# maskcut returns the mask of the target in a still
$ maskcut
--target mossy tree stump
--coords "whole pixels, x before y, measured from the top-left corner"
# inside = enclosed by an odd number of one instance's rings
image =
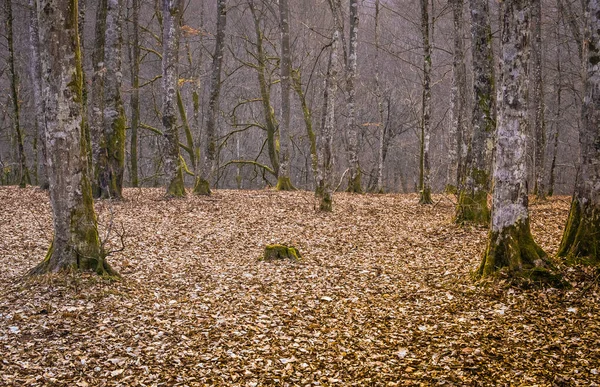
[[[301,259],[301,255],[297,248],[281,244],[270,244],[266,246],[261,260],[267,261],[284,260],[288,260],[297,261]]]

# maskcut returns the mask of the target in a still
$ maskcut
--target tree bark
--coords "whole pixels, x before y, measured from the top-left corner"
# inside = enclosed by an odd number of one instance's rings
[[[337,52],[339,48],[339,33],[336,28],[333,35],[329,58],[325,83],[323,114],[321,134],[319,141],[319,153],[318,158],[320,162],[317,177],[317,195],[320,199],[320,211],[331,212],[333,207],[333,156],[333,133],[335,122],[335,98],[337,90],[337,81],[338,65]]]
[[[31,179],[27,165],[26,156],[24,146],[24,140],[22,130],[20,124],[20,106],[18,93],[19,85],[19,78],[16,71],[13,34],[13,25],[12,0],[6,0],[5,6],[7,21],[7,26],[6,35],[9,54],[9,66],[11,77],[11,84],[10,88],[11,92],[13,119],[13,127],[15,131],[17,142],[17,153],[19,160],[19,187],[25,188],[27,184],[31,184]]]
[[[529,22],[528,0],[505,0],[504,5],[502,32],[502,98],[496,138],[492,219],[487,246],[482,262],[477,272],[479,276],[491,276],[502,270],[512,277],[524,277],[536,280],[555,279],[546,269],[549,265],[544,252],[534,241],[530,230],[529,221],[526,170],[527,101],[527,68],[529,53],[529,38],[528,34]]]
[[[122,195],[124,170],[125,166],[125,132],[126,120],[120,91],[122,78],[121,58],[122,42],[122,0],[107,0],[104,47],[104,64],[105,72],[103,86],[103,130],[99,145],[100,150],[97,168],[98,185],[100,197],[104,198],[121,199]]]
[[[47,155],[45,137],[46,136],[45,107],[44,101],[42,96],[40,51],[39,40],[39,29],[37,15],[37,4],[35,0],[29,0],[29,39],[31,47],[30,75],[33,88],[33,94],[35,117],[36,137],[41,147],[41,154],[39,154],[36,161],[38,169],[37,173],[39,186],[43,188],[48,188]]]
[[[472,116],[472,135],[466,161],[465,183],[460,187],[456,218],[457,223],[470,222],[482,225],[488,225],[490,217],[490,211],[487,204],[487,196],[490,179],[489,172],[491,164],[493,145],[493,135],[496,125],[496,115],[494,75],[494,64],[492,46],[492,39],[489,15],[488,0],[470,0],[471,13],[473,72],[473,94],[474,102]]]
[[[600,0],[589,0],[587,4],[584,54],[585,64],[584,98],[581,112],[582,122],[580,129],[580,173],[573,198],[568,220],[558,252],[559,256],[568,258],[573,261],[591,264],[596,264],[600,262],[600,135],[599,129],[600,125]]]
[[[163,86],[163,115],[162,119],[164,131],[164,170],[167,181],[167,196],[176,197],[182,197],[186,195],[183,178],[183,168],[179,148],[179,135],[176,123],[176,98],[178,87],[178,61],[179,39],[179,19],[181,15],[181,7],[180,0],[163,0],[163,56],[162,60],[163,74],[162,78]]]
[[[140,93],[139,89],[140,57],[139,24],[140,0],[133,0],[132,7],[132,21],[133,27],[132,35],[133,39],[131,51],[131,66],[132,88],[132,93],[130,98],[131,110],[131,138],[130,149],[131,171],[131,184],[134,188],[139,186],[138,147],[138,131],[140,123]]]
[[[531,36],[532,42],[531,57],[532,67],[531,71],[532,79],[532,89],[530,107],[531,108],[534,127],[533,133],[534,141],[534,176],[535,180],[533,193],[540,199],[544,200],[546,196],[545,173],[545,158],[546,144],[545,121],[544,112],[545,108],[543,87],[542,56],[542,46],[541,27],[542,21],[541,0],[533,0],[531,4]]]
[[[420,169],[420,204],[432,204],[431,194],[430,171],[429,149],[431,130],[431,72],[432,62],[431,55],[432,51],[430,42],[429,19],[428,0],[420,0],[421,6],[421,27],[423,50],[423,84],[422,101],[421,124],[421,146]]]
[[[290,178],[290,101],[291,81],[290,77],[291,73],[290,31],[289,12],[288,0],[279,0],[281,39],[281,59],[280,63],[281,81],[281,121],[279,127],[279,133],[280,151],[279,155],[280,167],[276,189],[287,191],[295,189]]]
[[[349,173],[348,192],[358,193],[362,193],[361,178],[361,174],[358,156],[358,131],[356,123],[355,94],[356,96],[355,82],[357,70],[357,60],[359,17],[359,7],[358,0],[349,0],[350,12],[349,35],[349,45],[347,61],[346,81],[348,118],[347,122],[349,169]]]
[[[378,136],[379,144],[378,149],[377,172],[376,192],[380,193],[384,193],[383,180],[383,173],[385,157],[385,151],[386,131],[387,127],[384,121],[383,97],[381,89],[380,74],[380,61],[379,57],[380,45],[380,37],[381,33],[380,28],[380,0],[376,0],[375,3],[375,92],[377,100],[378,119]]]
[[[457,193],[459,185],[459,176],[463,170],[462,166],[464,162],[463,153],[463,145],[467,134],[466,127],[467,117],[466,108],[467,102],[466,95],[467,91],[465,57],[464,53],[463,0],[450,0],[453,13],[453,35],[454,41],[453,64],[453,75],[451,91],[450,110],[451,115],[449,133],[449,160],[447,172],[446,192],[451,193]]]
[[[47,126],[46,137],[48,152],[48,168],[50,184],[50,199],[52,207],[54,230],[54,237],[46,257],[38,266],[31,270],[30,274],[38,274],[68,270],[94,271],[99,274],[116,275],[106,261],[99,240],[91,190],[87,174],[85,148],[82,136],[82,71],[77,18],[77,0],[40,0],[38,11],[41,59],[44,70],[42,78],[46,111],[45,117]]]

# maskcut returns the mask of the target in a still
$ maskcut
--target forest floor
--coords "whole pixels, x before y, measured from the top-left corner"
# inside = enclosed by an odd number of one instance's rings
[[[34,188],[0,188],[0,386],[432,386],[597,386],[600,381],[600,289],[597,270],[559,266],[572,289],[507,287],[504,283],[474,284],[469,273],[479,265],[487,232],[480,228],[453,226],[454,196],[434,195],[435,205],[419,206],[416,195],[335,195],[333,214],[315,212],[315,199],[311,192],[217,191],[210,197],[191,197],[181,200],[162,199],[163,189],[126,189],[126,201],[96,203],[104,239],[109,232],[106,248],[116,250],[120,247],[119,231],[125,229],[125,249],[108,258],[124,279],[115,283],[92,275],[47,276],[31,280],[24,275],[43,258],[51,238],[51,219],[47,193]],[[556,252],[568,211],[569,197],[557,197],[543,203],[531,203],[533,236],[549,254]],[[266,243],[286,242],[297,246],[304,258],[299,262],[258,260]]]

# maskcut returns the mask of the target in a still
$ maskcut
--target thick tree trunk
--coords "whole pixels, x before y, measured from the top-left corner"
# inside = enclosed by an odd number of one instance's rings
[[[337,90],[337,83],[338,63],[337,54],[339,43],[339,33],[336,29],[333,35],[325,83],[323,115],[322,121],[321,134],[319,141],[319,154],[318,158],[320,162],[317,177],[317,195],[320,199],[320,210],[328,212],[332,211],[333,199],[333,133],[335,122],[335,98]]]
[[[526,169],[527,101],[527,66],[529,54],[529,42],[528,29],[529,25],[528,0],[505,0],[504,5],[502,32],[502,100],[497,130],[495,162],[492,218],[486,251],[478,271],[479,276],[491,276],[502,270],[512,277],[525,277],[537,280],[543,280],[552,278],[546,269],[549,265],[544,252],[534,241],[530,231],[529,222]]]
[[[164,170],[167,181],[167,196],[182,197],[186,195],[183,178],[183,168],[179,148],[179,135],[176,123],[176,98],[178,87],[178,60],[179,38],[179,19],[181,15],[181,9],[180,0],[163,0],[163,56],[162,60],[163,72],[162,78],[163,86],[163,125],[165,141]]]
[[[41,147],[41,152],[37,157],[36,161],[38,170],[36,174],[38,177],[38,185],[43,188],[48,188],[47,156],[45,136],[46,136],[45,106],[42,94],[40,53],[39,40],[39,31],[37,15],[37,4],[35,0],[29,0],[29,29],[30,35],[29,37],[31,49],[30,74],[33,87],[33,94],[35,117],[36,137]]]
[[[449,148],[448,146],[449,160],[447,172],[446,192],[451,193],[458,193],[460,171],[464,170],[462,166],[464,162],[462,149],[464,140],[467,134],[466,128],[467,116],[466,109],[467,101],[466,96],[467,90],[466,77],[465,54],[464,56],[463,0],[449,0],[452,6],[454,27],[453,32],[454,43],[453,62],[453,75],[451,91],[450,110],[451,115],[449,133]]]
[[[544,112],[545,108],[543,86],[542,61],[542,46],[541,27],[542,21],[541,0],[533,0],[531,6],[531,36],[532,44],[531,57],[532,67],[531,71],[532,79],[532,90],[530,107],[533,111],[531,115],[533,119],[534,128],[533,132],[534,140],[534,173],[535,177],[534,194],[540,199],[545,199],[546,195],[545,174],[545,158],[546,144],[545,121]]]
[[[282,113],[280,127],[279,125],[280,159],[280,167],[276,189],[286,191],[295,189],[290,178],[290,117],[291,63],[290,40],[289,8],[287,0],[279,0],[280,21],[281,35],[281,62],[280,66],[281,78],[281,109]]]
[[[423,84],[422,101],[421,124],[421,140],[420,175],[420,204],[432,204],[431,193],[430,170],[429,150],[431,130],[431,70],[432,64],[431,53],[432,53],[430,41],[429,20],[428,0],[420,0],[421,6],[421,27],[423,50]]]
[[[131,141],[130,148],[131,170],[131,184],[134,188],[139,186],[138,163],[138,131],[140,123],[140,95],[139,88],[140,56],[139,23],[140,0],[133,0],[132,7],[132,17],[133,29],[132,34],[131,63],[132,93],[130,98],[131,110]]]
[[[31,184],[31,180],[25,154],[23,133],[20,124],[20,107],[18,94],[19,86],[19,78],[16,71],[13,34],[13,25],[12,0],[6,0],[5,6],[7,22],[6,36],[9,54],[9,66],[11,77],[11,92],[13,119],[12,121],[16,136],[17,142],[17,153],[19,160],[19,186],[24,189],[27,184]]]
[[[216,126],[219,107],[219,100],[221,85],[221,77],[225,46],[225,37],[227,18],[227,4],[226,0],[218,0],[217,5],[217,29],[214,54],[212,60],[210,88],[206,124],[206,135],[204,152],[200,178],[196,181],[194,193],[202,195],[210,195],[210,185],[213,179],[216,165],[217,149],[217,133]]]
[[[584,52],[585,62],[585,69],[584,98],[582,108],[582,125],[580,129],[580,157],[581,161],[580,174],[573,198],[570,213],[559,250],[558,255],[576,261],[592,264],[600,263],[600,146],[600,133],[599,129],[600,125],[600,0],[589,0],[587,12],[586,45]]]
[[[489,16],[488,0],[470,0],[472,28],[473,88],[472,136],[467,156],[465,182],[460,187],[456,218],[457,223],[470,222],[482,225],[488,225],[490,217],[490,211],[487,204],[487,196],[490,179],[489,174],[493,144],[493,135],[496,124],[496,115],[494,77],[494,67],[491,30]]]
[[[117,275],[107,263],[100,244],[90,185],[87,175],[85,147],[82,135],[82,71],[77,18],[77,0],[40,0],[38,13],[41,59],[44,70],[42,78],[46,111],[48,163],[50,186],[50,196],[54,225],[54,238],[46,257],[31,273],[38,274],[68,270],[94,271],[100,274]]]
[[[358,0],[349,0],[350,9],[349,38],[349,47],[347,60],[346,79],[347,101],[348,118],[347,125],[348,152],[349,160],[349,173],[348,192],[362,193],[361,180],[361,174],[358,156],[358,130],[356,123],[355,94],[356,96],[355,82],[357,70],[357,60],[359,17],[359,7]]]
[[[106,21],[104,48],[104,60],[105,72],[103,86],[103,130],[99,145],[100,150],[97,168],[98,185],[100,197],[105,198],[122,199],[123,180],[125,164],[125,132],[126,120],[120,91],[122,75],[121,63],[122,35],[122,0],[107,0]]]

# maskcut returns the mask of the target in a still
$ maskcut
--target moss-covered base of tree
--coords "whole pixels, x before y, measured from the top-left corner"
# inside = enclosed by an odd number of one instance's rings
[[[488,226],[489,224],[491,213],[487,203],[487,194],[485,191],[469,192],[462,190],[459,195],[455,219],[455,223],[461,224],[466,223],[470,223],[483,226]]]
[[[524,280],[545,283],[555,287],[560,287],[564,286],[561,276],[555,272],[554,266],[548,259],[546,253],[534,242],[530,229],[528,219],[515,225],[505,228],[501,232],[490,231],[487,246],[480,266],[475,274],[476,278],[486,278],[504,277],[514,281]]]
[[[319,207],[320,211],[328,212],[332,212],[332,208],[333,200],[332,195],[326,192],[321,192],[319,196],[320,198],[320,203]]]
[[[291,182],[290,178],[289,177],[279,176],[278,181],[276,186],[276,190],[281,191],[292,191],[296,190],[296,189]]]
[[[80,271],[83,272],[94,272],[103,277],[114,279],[119,279],[120,275],[109,265],[105,258],[105,254],[99,250],[95,256],[83,256],[82,254],[73,252],[76,258],[69,262],[55,258],[54,242],[52,242],[43,261],[28,272],[28,275],[35,276],[51,273],[71,273]]]
[[[197,195],[201,195],[208,196],[211,194],[210,185],[208,181],[202,178],[197,178],[194,186],[193,193],[193,194]]]
[[[558,256],[566,258],[567,263],[575,264],[580,263],[588,265],[600,265],[600,208],[596,208],[588,201],[584,202],[575,197],[573,197],[568,219],[560,246],[558,252]]]
[[[433,204],[433,201],[431,195],[431,189],[429,188],[424,188],[424,189],[420,191],[420,195],[419,204],[423,204],[427,205],[429,204]]]
[[[447,184],[444,190],[445,193],[455,195],[458,193],[458,189],[456,185],[451,184]]]
[[[301,259],[301,255],[297,248],[281,244],[271,244],[266,246],[263,255],[260,259],[266,261],[281,260],[285,260],[285,259],[297,261]]]
[[[169,197],[185,197],[186,195],[182,172],[179,170],[174,179],[169,183],[166,194]]]
[[[347,192],[352,193],[359,193],[359,194],[363,193],[361,182],[361,173],[360,169],[359,169],[354,177],[352,176],[349,177]]]

